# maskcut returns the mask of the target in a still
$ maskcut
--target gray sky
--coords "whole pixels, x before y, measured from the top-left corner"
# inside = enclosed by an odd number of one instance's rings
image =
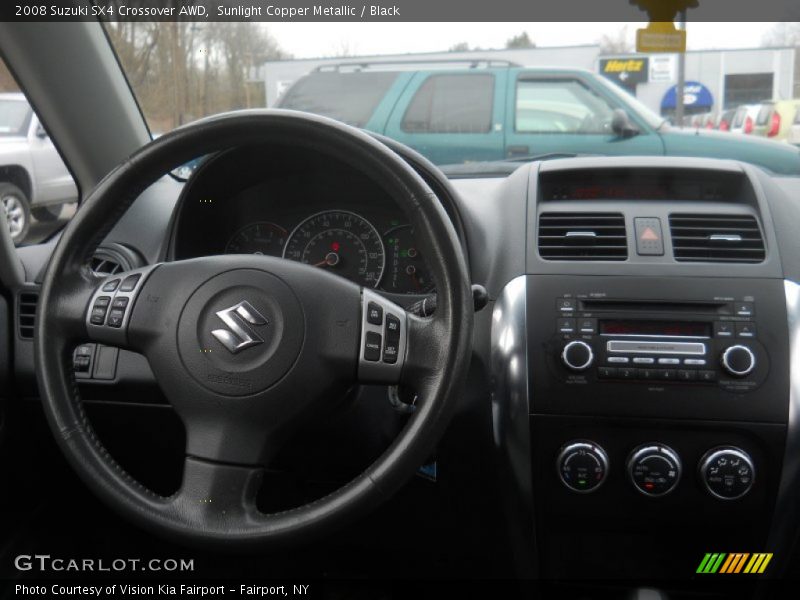
[[[284,50],[299,58],[309,58],[323,56],[389,54],[446,50],[457,43],[463,42],[486,49],[503,48],[507,39],[524,31],[540,46],[557,46],[595,43],[604,33],[614,37],[627,24],[627,36],[633,45],[637,28],[644,27],[645,23],[443,23],[318,23],[283,22],[267,24],[268,29]],[[766,22],[746,23],[690,23],[687,27],[687,46],[692,49],[756,47],[760,45],[763,35],[776,24]]]

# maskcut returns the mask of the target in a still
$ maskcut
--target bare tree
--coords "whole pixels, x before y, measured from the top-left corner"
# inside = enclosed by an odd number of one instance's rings
[[[530,39],[528,33],[523,31],[523,32],[508,39],[506,43],[506,49],[522,49],[535,48],[536,46],[534,41]]]
[[[762,36],[762,46],[767,47],[795,47],[794,74],[793,78],[794,82],[793,97],[800,97],[800,23],[794,22],[779,22]]]
[[[628,27],[624,26],[613,34],[604,34],[598,41],[601,48],[601,54],[624,54],[633,52],[633,48],[628,39]]]

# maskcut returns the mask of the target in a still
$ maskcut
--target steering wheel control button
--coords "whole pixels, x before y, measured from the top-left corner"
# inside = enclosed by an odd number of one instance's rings
[[[142,276],[138,274],[127,276],[123,281],[118,291],[125,292],[130,292],[134,290],[138,282],[141,277]]]
[[[121,328],[125,314],[125,311],[122,309],[112,309],[109,313],[107,323],[108,327]]]
[[[723,353],[721,359],[723,368],[731,375],[738,377],[744,377],[748,375],[755,369],[756,363],[756,359],[754,353],[747,346],[741,345],[735,345],[727,348]]]
[[[382,341],[381,334],[374,332],[367,332],[364,350],[364,357],[366,361],[376,362],[380,360],[381,354],[381,349]]]
[[[586,369],[592,364],[594,357],[591,347],[586,343],[582,341],[573,341],[566,344],[563,349],[561,355],[561,359],[565,366],[574,371],[582,371]]]
[[[383,310],[381,306],[373,302],[368,303],[367,315],[367,319],[370,324],[377,325],[383,325]]]
[[[362,354],[359,363],[359,379],[366,382],[397,383],[405,354],[406,332],[406,313],[402,308],[370,289],[362,288],[362,334],[361,338]]]
[[[676,452],[667,446],[657,443],[641,445],[633,450],[627,461],[627,469],[630,481],[639,492],[647,496],[654,497],[664,496],[670,492],[677,486],[681,475],[681,462]]]
[[[112,292],[116,291],[117,287],[119,286],[120,280],[118,279],[114,279],[104,284],[102,288],[102,292]]]
[[[748,453],[738,447],[717,447],[706,453],[702,458],[699,465],[699,477],[706,490],[717,499],[726,500],[734,500],[745,496],[752,488],[755,478],[755,468],[752,460]]]
[[[114,299],[111,305],[112,309],[125,309],[128,305],[130,298],[126,296],[119,296]]]
[[[558,477],[567,488],[577,493],[591,493],[600,487],[607,477],[609,466],[608,456],[601,446],[591,441],[575,441],[567,444],[560,449],[556,463]]]
[[[635,217],[634,224],[636,236],[637,254],[641,256],[663,256],[664,250],[661,223],[660,219],[656,217]]]

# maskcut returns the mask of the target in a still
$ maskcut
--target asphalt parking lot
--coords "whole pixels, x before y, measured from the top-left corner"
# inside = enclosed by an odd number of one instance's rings
[[[62,228],[74,215],[77,209],[78,203],[73,203],[64,206],[58,220],[50,222],[41,222],[32,217],[31,224],[28,234],[21,245],[25,246],[38,243],[50,237],[52,233]]]

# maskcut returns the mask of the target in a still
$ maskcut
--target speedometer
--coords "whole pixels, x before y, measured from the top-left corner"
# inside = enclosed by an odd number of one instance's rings
[[[380,281],[383,274],[385,263],[384,247],[380,236],[374,226],[364,218],[352,212],[340,210],[332,210],[315,214],[300,223],[290,235],[284,250],[284,258],[293,260],[332,271],[364,287],[376,287]]]

